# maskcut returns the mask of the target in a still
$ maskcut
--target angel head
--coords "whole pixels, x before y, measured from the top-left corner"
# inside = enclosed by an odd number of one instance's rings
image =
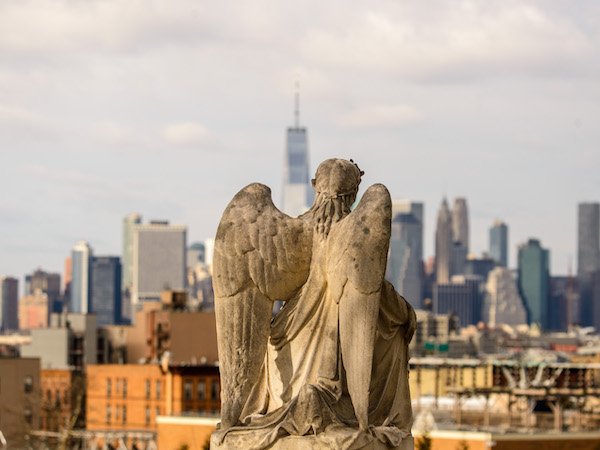
[[[351,207],[356,199],[361,178],[364,173],[353,160],[329,159],[320,164],[312,183],[316,193],[315,201],[311,209],[313,216],[317,218],[316,228],[318,232],[327,235],[332,224],[340,220],[351,212]]]

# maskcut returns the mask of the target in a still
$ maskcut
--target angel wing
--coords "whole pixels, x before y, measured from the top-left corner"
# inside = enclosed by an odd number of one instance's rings
[[[388,190],[382,184],[375,184],[367,190],[356,209],[333,227],[330,233],[327,265],[326,270],[331,294],[339,303],[339,331],[342,361],[345,369],[348,389],[360,428],[366,431],[368,424],[369,389],[371,379],[372,361],[376,335],[380,298],[382,293],[391,229],[391,200]]]
[[[237,424],[242,410],[254,382],[258,378],[264,358],[270,329],[273,301],[287,299],[307,280],[311,259],[312,229],[301,219],[291,218],[277,209],[272,202],[270,189],[264,185],[256,183],[246,187],[236,194],[224,212],[216,234],[213,262],[213,276],[219,359],[221,376],[222,428],[226,429]]]

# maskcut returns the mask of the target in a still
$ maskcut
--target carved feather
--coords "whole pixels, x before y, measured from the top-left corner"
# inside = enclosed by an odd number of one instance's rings
[[[383,185],[377,184],[368,189],[356,209],[332,228],[329,240],[327,267],[327,275],[331,294],[335,300],[339,302],[339,328],[342,359],[345,368],[348,388],[360,428],[366,431],[368,424],[369,389],[371,380],[372,360],[376,334],[379,305],[384,279],[391,228],[391,202],[389,193]]]
[[[309,273],[311,255],[312,231],[301,219],[292,218],[279,211],[272,202],[270,189],[264,185],[256,183],[244,188],[235,196],[225,210],[217,231],[213,261],[213,275],[219,358],[222,383],[222,428],[226,429],[237,424],[242,410],[254,383],[258,378],[264,358],[270,329],[272,302],[276,300],[286,300],[305,283]]]

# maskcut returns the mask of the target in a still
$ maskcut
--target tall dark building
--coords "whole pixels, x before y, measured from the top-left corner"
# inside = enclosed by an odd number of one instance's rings
[[[282,211],[291,216],[295,217],[303,213],[312,205],[314,198],[314,192],[310,180],[309,171],[310,173],[309,163],[307,129],[299,126],[299,94],[296,90],[295,99],[295,126],[287,128],[286,147],[285,170],[283,189],[283,200]]]
[[[458,241],[454,241],[452,245],[451,256],[451,275],[465,275],[466,271],[467,254],[468,250],[465,245]]]
[[[95,313],[98,325],[105,325],[118,324],[122,322],[122,300],[121,283],[122,269],[119,257],[104,256],[92,257],[91,268],[91,291],[90,312]]]
[[[0,331],[14,331],[19,329],[18,314],[18,279],[11,277],[0,276]]]
[[[508,267],[508,226],[503,222],[496,220],[489,231],[489,252],[491,257],[500,265],[504,267]]]
[[[566,331],[571,324],[578,322],[579,318],[578,304],[577,281],[574,276],[552,276],[550,279],[550,298],[548,312],[549,329],[554,330]]]
[[[518,280],[520,293],[525,302],[528,313],[528,324],[537,323],[544,329],[549,329],[550,325],[548,318],[548,312],[550,281],[549,264],[550,266],[550,255],[549,250],[542,248],[540,241],[536,239],[529,239],[527,243],[520,246],[518,252]]]
[[[577,272],[580,294],[581,324],[585,326],[593,325],[600,328],[600,292],[594,288],[596,278],[600,276],[600,203],[579,203],[578,208],[578,261]]]
[[[433,286],[433,314],[454,314],[459,318],[460,326],[476,324],[481,320],[481,310],[483,298],[482,285],[483,281],[481,277],[477,276],[455,276],[450,283],[439,283]]]
[[[481,277],[485,281],[487,279],[489,272],[493,270],[496,266],[496,261],[484,254],[484,255],[479,258],[474,258],[472,257],[468,258],[465,264],[465,275],[476,275]]]
[[[422,278],[421,274],[422,270],[421,251],[422,246],[421,237],[421,223],[415,215],[408,213],[398,213],[392,221],[390,245],[390,253],[388,259],[386,278],[393,284],[397,291],[409,301],[415,308],[420,308],[422,296]]]
[[[435,271],[437,283],[446,283],[450,282],[451,272],[452,244],[452,219],[446,198],[444,198],[442,203],[438,212],[436,231],[435,252]]]

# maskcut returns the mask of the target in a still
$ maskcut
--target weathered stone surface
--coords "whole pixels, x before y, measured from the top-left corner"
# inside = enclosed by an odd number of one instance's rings
[[[383,185],[370,186],[353,212],[350,207],[355,201],[362,173],[353,162],[333,158],[321,164],[313,181],[316,192],[315,203],[308,212],[297,218],[288,217],[273,205],[269,188],[259,184],[249,185],[237,194],[224,212],[216,237],[214,261],[214,288],[222,388],[222,426],[212,436],[211,449],[293,449],[297,448],[378,449],[413,448],[410,433],[412,415],[408,385],[408,345],[415,328],[414,311],[384,278],[391,223],[391,203],[389,193]],[[286,304],[272,320],[272,307],[275,300],[283,300]]]

